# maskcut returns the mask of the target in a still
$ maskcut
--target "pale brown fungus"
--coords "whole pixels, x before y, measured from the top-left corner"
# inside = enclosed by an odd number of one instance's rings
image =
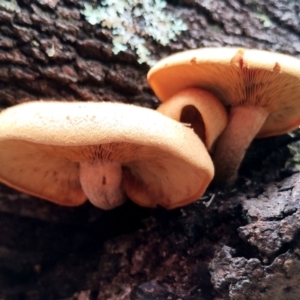
[[[216,182],[231,184],[235,181],[239,166],[249,145],[253,139],[278,135],[288,132],[298,127],[300,123],[300,60],[286,55],[259,50],[235,48],[204,48],[184,52],[173,55],[162,60],[149,71],[148,78],[151,86],[160,100],[166,101],[184,90],[191,88],[196,88],[210,93],[217,97],[222,104],[229,110],[228,124],[218,140],[213,151],[213,158],[216,170]]]
[[[192,130],[177,122],[168,118],[153,110],[136,106],[117,103],[65,102],[40,101],[18,105],[2,111],[0,115],[0,181],[16,189],[61,205],[74,206],[84,203],[88,197],[93,204],[103,209],[110,209],[123,203],[126,195],[138,204],[148,207],[159,205],[169,209],[188,204],[196,200],[204,193],[214,174],[213,164],[203,144]]]
[[[207,91],[195,88],[187,88],[175,94],[169,99],[161,104],[156,110],[173,119],[181,122],[191,127],[204,143],[209,151],[212,151],[215,142],[225,128],[227,123],[227,113],[225,108],[213,94]]]

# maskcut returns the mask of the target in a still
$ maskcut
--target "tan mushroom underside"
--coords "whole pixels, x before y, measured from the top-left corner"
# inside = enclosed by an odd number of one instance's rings
[[[218,97],[225,106],[232,107],[240,105],[261,105],[268,111],[269,115],[256,137],[265,137],[285,133],[297,127],[300,122],[300,60],[286,55],[259,50],[235,48],[203,48],[179,53],[161,60],[148,72],[148,80],[158,98],[164,102],[179,92],[190,87],[197,87],[211,92]]]
[[[79,162],[83,161],[90,162],[100,159],[122,162],[123,168],[123,182],[126,193],[134,201],[143,206],[154,207],[158,204],[168,208],[172,208],[187,204],[195,200],[202,195],[213,176],[213,166],[210,158],[203,144],[192,130],[152,110],[131,105],[113,103],[51,102],[31,102],[7,109],[0,114],[0,180],[10,186],[22,191],[59,204],[71,206],[85,202],[86,198],[82,191],[79,180]]]

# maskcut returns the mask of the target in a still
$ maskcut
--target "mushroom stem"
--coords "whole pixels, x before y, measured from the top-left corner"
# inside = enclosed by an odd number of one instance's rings
[[[91,162],[80,162],[80,182],[83,190],[85,194],[92,204],[102,209],[108,210],[118,206],[122,204],[125,200],[123,191],[121,187],[122,181],[122,167],[120,163],[109,161],[103,161],[101,160],[90,163]]]
[[[236,179],[239,167],[247,149],[261,128],[269,114],[267,110],[258,106],[239,106],[231,108],[230,112],[228,125],[217,141],[215,147],[213,155],[213,159],[215,166],[216,173],[215,175],[214,182],[218,184],[223,184],[230,185],[234,183]]]
[[[190,126],[204,143],[208,150],[211,150],[216,139],[224,129],[227,123],[227,113],[224,107],[215,95],[214,95],[208,91],[197,88],[188,88],[174,95],[169,99],[158,107],[157,111],[175,120]]]

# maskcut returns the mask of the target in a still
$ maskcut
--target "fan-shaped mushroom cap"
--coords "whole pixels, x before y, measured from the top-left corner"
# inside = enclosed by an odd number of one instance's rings
[[[217,142],[215,149],[214,159],[216,171],[216,177],[218,181],[234,181],[237,169],[248,146],[255,137],[259,138],[283,134],[296,128],[300,123],[300,60],[286,55],[259,50],[234,48],[203,48],[179,53],[166,58],[157,63],[150,71],[148,76],[149,83],[160,100],[165,101],[182,90],[192,87],[201,89],[211,92],[222,102],[224,106],[230,108],[228,125]]]
[[[173,208],[187,204],[197,199],[203,194],[214,174],[212,162],[203,144],[192,130],[175,121],[168,118],[153,110],[136,106],[117,103],[47,102],[31,102],[6,109],[0,115],[0,181],[19,190],[62,205],[73,206],[82,204],[87,198],[83,191],[80,181],[80,166],[85,169],[85,164],[95,165],[100,161],[117,163],[116,166],[108,165],[114,170],[119,170],[117,165],[121,164],[122,180],[121,187],[132,200],[143,206],[154,207],[158,204],[167,208]],[[112,208],[113,204],[104,204],[104,208]],[[117,175],[113,180],[117,186],[119,181]]]

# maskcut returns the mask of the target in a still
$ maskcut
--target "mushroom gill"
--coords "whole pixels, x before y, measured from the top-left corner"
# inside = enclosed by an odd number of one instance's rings
[[[167,105],[168,101],[185,90],[193,88],[213,94],[228,112],[228,124],[216,142],[211,152],[216,170],[214,181],[223,184],[231,184],[235,182],[240,164],[248,147],[254,138],[260,138],[282,134],[295,129],[300,123],[300,60],[287,55],[254,49],[228,48],[201,48],[175,54],[163,59],[150,69],[148,76],[148,80],[158,98]],[[212,122],[217,122],[212,118]]]
[[[118,103],[68,102],[47,102],[37,101],[14,106],[0,113],[0,181],[23,192],[63,205],[71,206],[80,205],[90,198],[91,202],[100,208],[109,209],[121,204],[127,196],[140,205],[147,207],[162,206],[169,209],[184,205],[196,200],[202,195],[213,177],[214,171],[211,159],[203,143],[191,129],[153,110],[132,105]]]

